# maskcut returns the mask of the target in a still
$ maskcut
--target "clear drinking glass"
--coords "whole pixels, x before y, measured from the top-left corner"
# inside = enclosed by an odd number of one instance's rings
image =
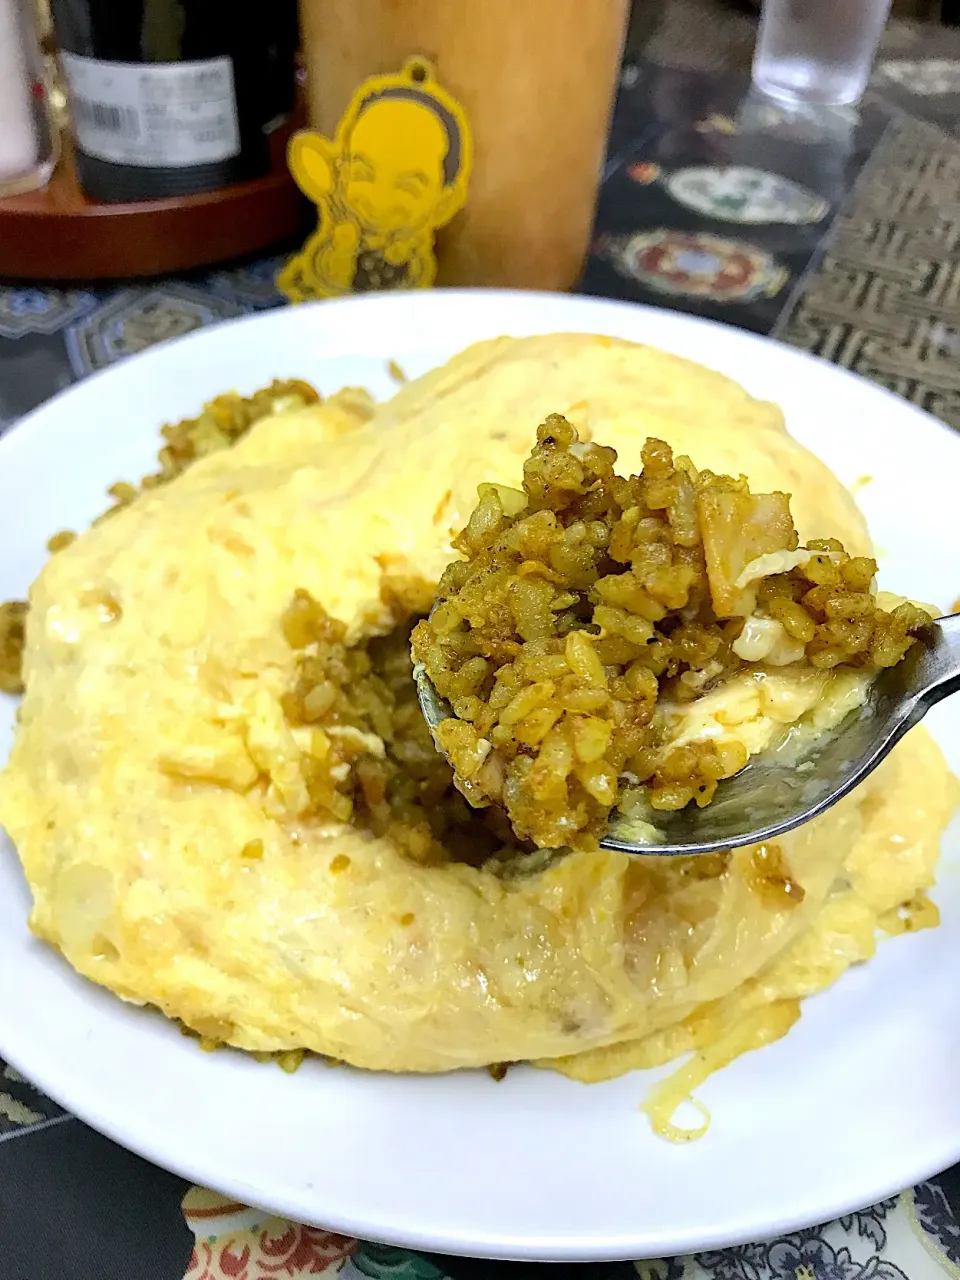
[[[873,58],[889,12],[891,0],[764,0],[753,66],[753,81],[764,93],[787,102],[835,106],[857,102],[866,87]]]

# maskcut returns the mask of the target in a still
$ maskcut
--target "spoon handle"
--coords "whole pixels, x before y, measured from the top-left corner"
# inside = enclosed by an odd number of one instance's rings
[[[919,721],[931,707],[946,697],[960,690],[960,614],[952,614],[938,619],[931,627],[932,636],[924,647],[916,646],[918,656],[909,674],[909,682],[904,708],[907,725],[911,726]]]

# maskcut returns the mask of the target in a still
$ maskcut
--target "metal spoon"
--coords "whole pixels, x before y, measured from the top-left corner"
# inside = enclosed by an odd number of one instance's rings
[[[658,837],[656,843],[639,843],[627,820],[613,813],[607,835],[599,842],[604,849],[645,856],[691,855],[726,850],[770,840],[824,813],[861,782],[880,764],[894,746],[937,702],[960,689],[960,613],[933,621],[900,664],[882,671],[871,686],[866,702],[825,739],[822,747],[797,764],[786,765],[771,759],[757,758],[735,776],[720,783],[714,800],[702,810],[692,806],[673,812],[650,812]],[[421,664],[416,664],[415,675],[421,709],[434,737],[437,724],[452,714],[449,703],[439,695]]]

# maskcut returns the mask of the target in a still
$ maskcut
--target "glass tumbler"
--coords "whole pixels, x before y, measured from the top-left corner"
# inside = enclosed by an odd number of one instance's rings
[[[831,106],[845,105],[858,101],[866,87],[874,55],[890,10],[890,0],[764,0],[753,66],[753,82],[767,95],[789,103]]]

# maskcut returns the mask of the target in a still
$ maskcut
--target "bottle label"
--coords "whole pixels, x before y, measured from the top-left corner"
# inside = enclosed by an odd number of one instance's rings
[[[240,153],[240,138],[231,58],[223,57],[200,61],[138,64],[106,61],[64,52],[60,54],[67,82],[73,129],[78,147],[88,155],[108,162],[143,167],[183,167],[225,161]]]

